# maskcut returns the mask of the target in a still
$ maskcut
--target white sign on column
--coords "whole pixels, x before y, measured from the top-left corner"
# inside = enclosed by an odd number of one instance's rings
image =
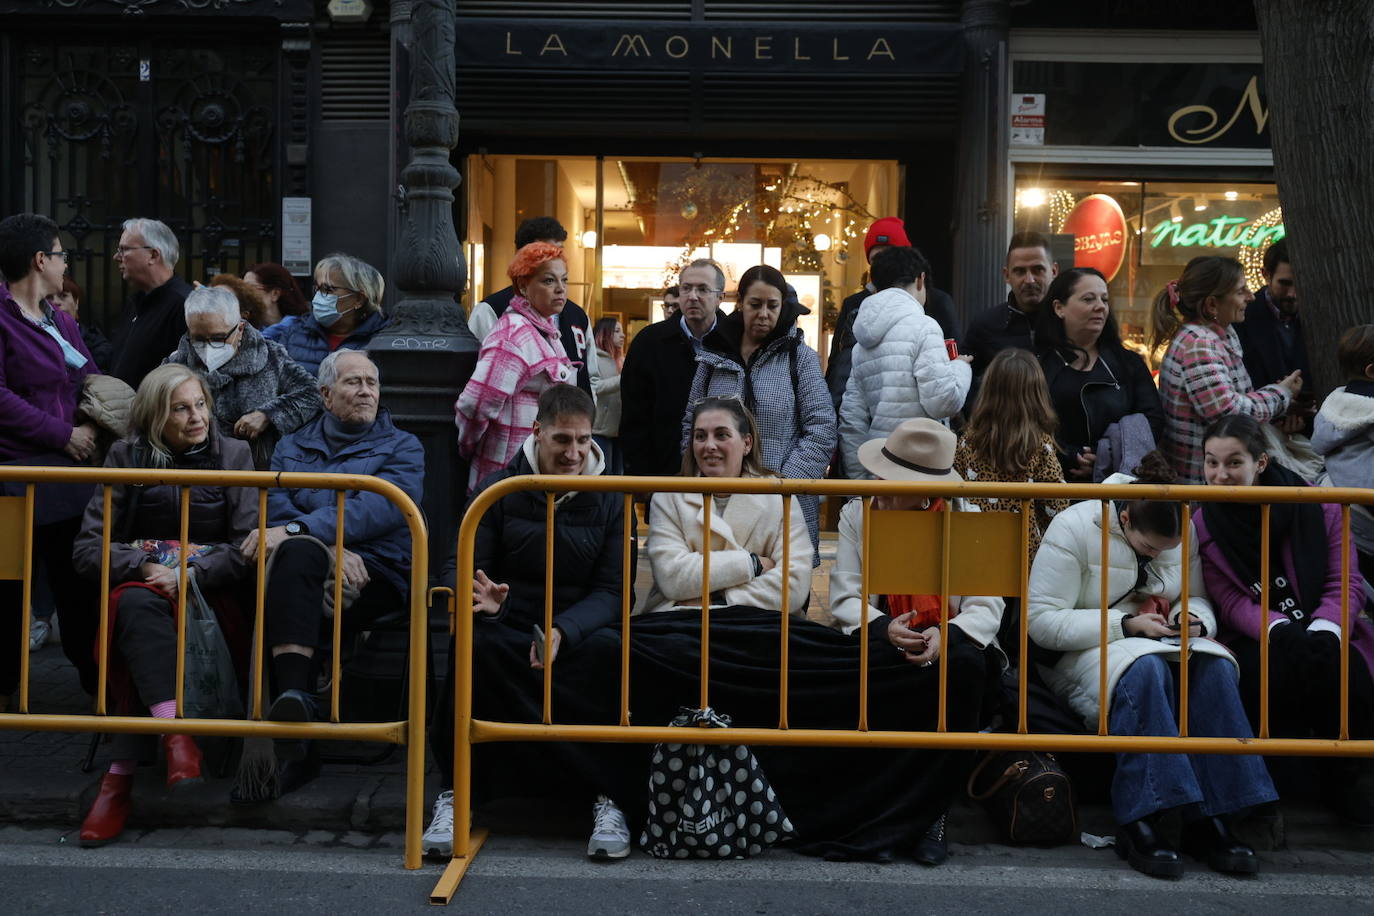
[[[311,256],[311,230],[312,224],[311,209],[312,199],[308,197],[283,197],[282,202],[282,265],[294,276],[309,276],[312,272],[313,263]]]
[[[1013,94],[1011,101],[1011,129],[1009,141],[1011,145],[1044,145],[1045,121],[1045,94]]]

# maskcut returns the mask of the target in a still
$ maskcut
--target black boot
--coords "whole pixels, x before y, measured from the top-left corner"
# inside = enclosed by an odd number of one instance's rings
[[[1182,859],[1156,831],[1148,819],[1141,819],[1118,827],[1115,849],[1119,857],[1128,861],[1132,868],[1151,877],[1181,877],[1184,871]]]
[[[1236,838],[1222,818],[1214,816],[1201,818],[1188,824],[1186,828],[1187,842],[1186,847],[1193,856],[1205,862],[1213,871],[1235,874],[1256,874],[1258,870],[1258,859],[1253,849]]]
[[[948,859],[949,853],[946,829],[946,814],[942,813],[927,829],[917,842],[912,857],[920,864],[932,867],[940,865]]]

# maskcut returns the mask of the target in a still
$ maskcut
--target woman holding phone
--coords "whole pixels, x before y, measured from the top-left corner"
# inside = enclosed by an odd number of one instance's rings
[[[1179,503],[1141,499],[1113,501],[1108,522],[1109,555],[1102,558],[1102,504],[1092,500],[1077,503],[1055,516],[1036,555],[1029,580],[1028,635],[1041,648],[1062,653],[1056,664],[1040,666],[1046,683],[1095,729],[1102,704],[1106,704],[1109,734],[1178,736],[1178,689],[1181,628],[1188,625],[1190,694],[1189,735],[1252,738],[1237,686],[1237,665],[1231,653],[1215,639],[1217,623],[1203,590],[1196,538],[1192,538],[1187,559],[1180,548],[1185,520]],[[1278,799],[1260,756],[1119,753],[1111,791],[1119,855],[1145,875],[1176,878],[1184,872],[1183,860],[1157,828],[1161,813],[1177,808],[1183,817],[1187,847],[1215,871],[1253,875],[1259,867],[1253,850],[1232,835],[1229,818],[1239,812]],[[1135,483],[1175,483],[1174,474],[1158,451],[1151,453],[1136,471]],[[1104,570],[1108,600],[1106,646],[1101,646],[1101,599]],[[1183,563],[1189,564],[1188,619],[1183,620]],[[1107,696],[1099,696],[1101,652],[1106,651]],[[1113,475],[1106,483],[1128,483],[1126,475]]]

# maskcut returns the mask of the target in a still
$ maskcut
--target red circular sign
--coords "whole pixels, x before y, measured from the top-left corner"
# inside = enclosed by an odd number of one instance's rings
[[[1075,237],[1075,266],[1096,268],[1111,282],[1123,263],[1126,249],[1127,227],[1126,219],[1120,206],[1112,197],[1101,194],[1093,194],[1079,201],[1065,221],[1062,231]]]

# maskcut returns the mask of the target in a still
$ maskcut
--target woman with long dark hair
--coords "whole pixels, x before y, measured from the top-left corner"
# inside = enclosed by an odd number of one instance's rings
[[[715,329],[703,338],[688,404],[707,396],[732,396],[740,399],[758,423],[763,461],[785,478],[823,479],[838,438],[837,422],[816,352],[804,342],[802,330],[797,326],[800,304],[787,297],[787,284],[781,272],[765,264],[749,268],[740,278],[735,312],[718,320]],[[812,494],[799,497],[813,548],[813,563],[819,565],[818,498]],[[684,445],[690,430],[690,408],[684,423]]]
[[[1268,615],[1261,610],[1261,491],[1255,503],[1206,503],[1194,513],[1207,589],[1217,609],[1222,639],[1233,649],[1240,663],[1242,697],[1253,726],[1259,728],[1261,628],[1269,628],[1269,717],[1271,734],[1279,736],[1336,738],[1339,733],[1340,658],[1346,647],[1341,630],[1341,508],[1337,504],[1277,503],[1270,506]],[[1204,472],[1209,486],[1306,486],[1305,480],[1270,459],[1259,422],[1248,416],[1230,416],[1213,423],[1204,434]],[[1352,544],[1348,559],[1350,577],[1347,598],[1350,623],[1349,716],[1350,738],[1374,738],[1374,627],[1364,614],[1363,581]],[[1374,766],[1367,760],[1333,758],[1325,764],[1327,778],[1321,780],[1329,802],[1343,818],[1362,825],[1374,825]]]
[[[1138,458],[1153,450],[1163,428],[1164,416],[1157,388],[1142,357],[1123,346],[1110,307],[1106,277],[1093,268],[1071,268],[1060,273],[1051,284],[1038,309],[1035,341],[1059,423],[1057,434],[1065,477],[1071,481],[1100,480],[1117,469],[1134,467]],[[1098,445],[1113,424],[1119,424],[1119,440],[1134,443],[1121,453],[1099,462]]]
[[[1152,351],[1168,343],[1158,376],[1166,420],[1160,448],[1185,484],[1203,482],[1203,433],[1212,421],[1233,414],[1245,414],[1263,423],[1284,414],[1302,387],[1301,373],[1297,370],[1278,382],[1255,390],[1243,362],[1243,350],[1232,324],[1244,320],[1246,306],[1254,298],[1247,287],[1242,264],[1233,258],[1206,256],[1191,259],[1179,279],[1169,282],[1156,298],[1153,309]]]

